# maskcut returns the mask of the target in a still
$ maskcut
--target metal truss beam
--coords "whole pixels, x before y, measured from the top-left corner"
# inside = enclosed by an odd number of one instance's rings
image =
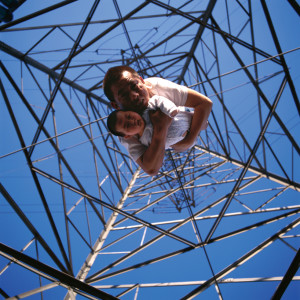
[[[154,230],[166,236],[168,236],[183,243],[190,245],[194,247],[196,246],[195,244],[190,241],[186,240],[186,239],[173,234],[167,231],[156,226],[151,225],[150,223],[137,217],[119,209],[103,201],[85,193],[66,183],[61,181],[53,176],[42,171],[34,167],[33,166],[32,170],[41,175],[55,182],[84,197],[102,205],[103,206],[128,218]]]
[[[248,49],[253,51],[267,58],[271,58],[271,60],[279,64],[281,64],[280,60],[275,57],[273,57],[264,51],[255,47],[252,45],[222,30],[218,27],[215,26],[208,23],[204,24],[201,19],[202,18],[197,18],[191,15],[162,2],[157,0],[146,0],[153,3],[159,6],[171,11],[175,14],[179,15],[187,19],[192,21],[193,23],[197,23],[215,32],[225,36],[233,42],[235,42],[247,48]]]
[[[200,64],[198,63],[200,69],[201,69],[209,83],[214,92],[216,92],[217,97],[220,102],[222,106],[224,111],[224,116],[226,112],[226,114],[234,125],[235,130],[236,129],[243,141],[250,153],[252,152],[252,149],[244,134],[243,134],[234,118],[225,104],[222,98],[218,95],[216,90],[212,83],[208,78]],[[261,163],[260,162],[257,158],[254,152],[254,159],[259,166],[262,167]],[[228,149],[225,148],[225,153],[230,153],[229,142],[228,143]],[[228,128],[227,130],[227,125],[226,124],[226,133],[229,140]],[[226,146],[222,143],[219,144],[222,148]],[[226,117],[224,117],[225,119],[226,121]]]
[[[149,4],[146,0],[145,2],[140,5],[126,15],[121,19],[120,19],[113,25],[106,30],[104,30],[104,31],[89,42],[86,44],[82,46],[75,52],[73,57],[77,56],[80,53],[86,49],[97,41],[111,31],[120,25],[125,21],[131,17]],[[67,59],[66,59],[61,62],[61,63],[57,65],[54,69],[58,69],[59,68],[66,63]]]
[[[294,276],[298,270],[300,266],[300,250],[299,248],[292,262],[285,275],[281,281],[274,294],[271,299],[272,300],[280,300],[282,297],[291,280],[292,280]]]
[[[1,41],[0,42],[0,50],[33,67],[39,70],[48,75],[52,78],[59,79],[60,74],[56,72],[39,62],[28,56],[24,56],[24,54]],[[100,102],[104,104],[105,105],[110,106],[109,102],[106,100],[102,99],[102,98],[83,87],[77,84],[71,80],[66,78],[67,77],[63,77],[61,81],[67,84],[71,87]]]
[[[60,269],[66,273],[68,273],[68,271],[52,250],[51,248],[46,242],[37,230],[26,216],[19,207],[14,200],[6,190],[2,184],[0,182],[0,191],[2,195],[10,205],[15,211],[20,218],[31,232],[34,236],[39,242],[48,254]]]
[[[177,186],[176,188],[172,188],[172,190],[167,192],[165,195],[159,198],[144,206],[132,214],[135,215],[145,210],[166,198],[179,191],[183,188],[187,187],[195,181],[193,180],[195,180],[202,177],[202,176],[208,172],[213,170],[223,165],[225,163],[223,162],[219,162],[219,163],[213,166],[207,171],[198,175],[197,178],[192,179],[189,181],[184,183],[183,186]],[[118,226],[121,223],[127,219],[128,218],[123,218],[114,224],[114,226]]]
[[[1,31],[8,28],[18,24],[36,17],[44,14],[48,12],[52,11],[61,7],[69,4],[78,0],[64,0],[66,1],[61,1],[61,2],[54,5],[48,7],[39,11],[22,18],[16,20],[0,26],[0,31]]]
[[[55,98],[58,92],[63,79],[73,58],[75,54],[75,52],[79,45],[88,26],[89,22],[91,19],[100,1],[101,0],[95,0],[91,9],[86,19],[84,24],[81,29],[71,50],[70,51],[65,63],[63,67],[55,84],[55,86],[51,93],[50,99],[49,99],[46,107],[41,118],[39,125],[32,141],[32,145],[36,143],[39,137],[41,132],[49,113],[52,106]],[[34,149],[33,145],[29,150],[29,156],[31,157],[32,154]]]
[[[209,242],[202,242],[198,244],[196,249],[205,247],[210,244],[219,242],[220,241],[237,235],[262,226],[281,220],[285,218],[293,216],[299,213],[300,209],[298,208],[291,211],[263,221],[252,224],[246,227],[241,228],[229,233],[222,235],[210,240]],[[195,249],[191,247],[186,247],[166,254],[149,260],[146,260],[140,263],[119,270],[105,275],[99,276],[91,281],[92,282],[103,280],[109,278],[140,268],[147,266],[151,264],[157,263],[170,258],[174,258],[175,256],[189,252]],[[197,219],[199,218],[194,218]]]
[[[113,212],[110,217],[106,223],[105,229],[104,229],[94,245],[92,250],[80,270],[77,276],[78,280],[84,281],[87,276],[87,275],[98,255],[99,250],[103,247],[103,244],[111,230],[114,224],[114,223],[118,216],[118,213],[114,212]],[[116,206],[116,208],[121,209],[122,209],[123,206],[140,172],[139,168],[133,176],[131,181],[128,186],[124,192],[122,197]]]
[[[1,31],[5,32],[33,30],[44,29],[51,29],[56,27],[60,27],[60,28],[64,27],[77,26],[81,26],[85,23],[83,22],[76,22],[72,23],[64,23],[52,25],[42,25],[26,27],[20,27],[16,28],[4,29]],[[149,19],[165,17],[168,17],[176,14],[172,13],[167,13],[165,14],[161,14],[145,15],[132,17],[128,18],[129,21]],[[111,19],[91,21],[90,24],[103,24],[108,23],[120,21],[119,20],[118,18],[111,18]],[[188,11],[184,13],[191,14],[198,14],[203,12],[199,11],[195,10],[197,11]],[[72,1],[76,1],[78,0],[74,0]]]
[[[128,259],[128,258],[146,248],[159,240],[165,236],[162,234],[150,240],[146,243],[142,245],[129,254],[121,258],[106,268],[103,269],[99,271],[95,274],[94,275],[87,278],[87,282],[92,282],[90,283],[97,281],[98,276],[104,273],[113,267]],[[227,199],[225,198],[229,196],[230,195],[225,195],[227,196],[222,197],[213,203],[208,207],[206,207],[197,212],[185,219],[175,225],[168,230],[170,232],[174,231],[178,229],[189,222],[193,219],[197,217],[197,216],[206,212],[213,207],[221,203]],[[258,177],[250,181],[239,187],[239,191],[247,187],[258,179]],[[184,252],[192,250],[192,247],[187,247],[189,248],[185,248]],[[201,246],[203,244],[197,244],[196,248]]]
[[[201,24],[196,36],[191,47],[190,51],[189,51],[187,59],[184,65],[181,73],[178,79],[178,84],[182,83],[183,80],[186,72],[189,66],[193,56],[200,41],[206,25],[211,15],[213,10],[216,3],[216,0],[210,0],[204,13],[202,17],[202,24]]]
[[[288,0],[288,1],[293,8],[300,17],[300,5],[298,4],[296,0]]]
[[[12,248],[0,242],[0,254],[5,257],[9,259],[13,259],[16,263],[21,262],[30,267],[53,278],[52,280],[57,281],[57,280],[64,285],[69,287],[73,289],[78,292],[83,292],[95,297],[98,299],[109,300],[116,300],[119,298],[114,297],[81,281],[65,273],[59,271],[41,262],[36,260],[29,256],[19,252]]]
[[[80,188],[80,189],[84,191],[84,189],[82,185],[70,166],[69,164],[57,146],[44,126],[41,128],[48,139],[51,145],[54,149],[62,161],[76,183]],[[32,116],[37,123],[39,124],[39,119],[32,108],[29,104],[8,72],[0,60],[0,66],[4,73],[15,89],[17,93]],[[93,203],[92,202],[90,203],[94,210],[97,216],[101,219],[101,216],[98,211],[95,207]],[[27,148],[24,143],[22,148],[24,153],[27,153]],[[7,99],[7,104],[9,104],[9,102]]]
[[[180,299],[183,300],[192,299],[195,297],[205,290],[210,286],[217,280],[217,281],[224,277],[225,276],[250,259],[255,255],[271,244],[281,236],[287,232],[294,228],[300,224],[300,218],[299,218],[289,224],[269,238],[264,241],[259,245],[238,259],[233,263],[218,273],[213,277],[208,280],[203,284],[195,289],[185,296]]]
[[[298,111],[299,116],[300,114],[300,104],[296,90],[292,79],[290,75],[289,69],[286,63],[284,56],[280,55],[282,56],[279,57],[285,73],[290,89],[293,96],[294,102]],[[266,4],[265,0],[261,0],[261,1],[266,18],[275,44],[278,54],[282,53],[282,50],[275,30],[269,11]]]
[[[9,216],[4,210],[1,218],[20,233],[27,232],[25,243],[15,235],[16,251],[0,243],[0,253],[7,263],[0,273],[6,285],[14,280],[14,270],[23,267],[34,288],[19,286],[18,295],[8,295],[9,288],[4,285],[0,291],[3,297],[14,299],[36,296],[45,297],[48,289],[53,293],[63,288],[65,299],[75,299],[77,294],[90,299],[101,299],[97,289],[108,289],[110,299],[129,297],[141,298],[148,292],[157,292],[161,286],[161,297],[166,298],[175,288],[186,299],[192,299],[207,289],[220,299],[227,299],[225,291],[243,283],[248,297],[255,282],[260,282],[275,299],[284,292],[287,285],[299,284],[300,276],[295,276],[299,263],[299,253],[295,243],[300,237],[295,228],[300,222],[297,197],[300,191],[299,174],[296,169],[300,152],[296,127],[298,113],[283,106],[286,100],[299,109],[294,64],[286,65],[299,54],[299,48],[287,49],[292,42],[281,37],[275,29],[283,23],[272,15],[278,8],[268,10],[266,2],[215,0],[182,1],[182,5],[174,1],[144,0],[139,3],[118,0],[94,1],[87,5],[84,1],[60,0],[54,5],[41,4],[45,9],[36,11],[28,6],[19,11],[22,18],[0,26],[3,37],[0,48],[5,54],[0,66],[0,87],[3,97],[5,127],[1,133],[11,141],[4,149],[19,149],[0,156],[3,180],[0,190]],[[173,154],[175,163],[166,154],[165,163],[158,176],[149,177],[130,157],[114,137],[107,133],[106,118],[111,109],[109,100],[102,99],[103,77],[109,66],[128,64],[145,77],[161,77],[184,84],[216,100],[208,129],[200,134],[192,151]],[[285,270],[275,276],[272,268],[269,278],[248,276],[247,272],[255,269],[260,276],[262,265],[252,258],[274,250],[272,260],[281,259]],[[297,21],[300,6],[293,0],[281,4],[291,16],[291,22]],[[187,271],[191,281],[181,281],[183,275],[168,272],[168,268],[173,262],[180,268],[191,266]],[[14,187],[20,185],[22,193],[37,194],[38,198],[25,203],[21,203],[22,195]],[[51,17],[69,8],[75,12],[67,18],[70,23],[59,24],[64,16]],[[246,278],[229,278],[233,271],[242,264]],[[36,218],[39,212],[47,218],[42,225]],[[11,38],[22,35],[25,44]],[[236,241],[244,243],[242,248],[232,247]],[[285,251],[283,256],[276,251],[278,245]],[[238,100],[239,95],[245,102],[251,96],[246,105]],[[139,276],[148,271],[146,281]],[[26,187],[20,176],[27,176]],[[29,251],[29,258],[18,256]],[[66,131],[67,126],[78,126]],[[260,40],[262,32],[267,39]],[[222,257],[226,249],[228,256]]]
[[[54,235],[58,246],[60,250],[68,269],[68,273],[72,273],[72,268],[69,261],[64,249],[61,237],[59,233],[55,222],[53,216],[51,212],[42,188],[40,183],[36,175],[32,170],[33,165],[28,153],[26,149],[23,152],[25,156],[28,165],[33,179],[43,205]],[[23,149],[25,147],[25,143],[20,129],[14,114],[2,83],[0,78],[0,89],[2,93],[4,100],[10,115],[19,139],[20,143]],[[6,193],[8,198],[8,193]]]
[[[171,287],[200,285],[205,283],[205,280],[200,280],[198,281],[191,281],[173,282],[159,283],[161,282],[153,283],[149,283],[131,284],[109,285],[94,285],[94,287],[102,289],[109,289],[114,288],[123,289],[128,288],[126,289],[136,288],[137,286],[141,288],[162,287],[166,287],[173,286]],[[240,278],[232,278],[220,279],[217,284],[232,284],[256,282],[275,282],[280,281],[284,278],[283,277],[278,276],[274,277],[262,277]],[[292,280],[300,281],[300,276],[295,276]]]
[[[254,79],[252,75],[249,70],[245,67],[245,65],[235,49],[233,47],[226,36],[227,35],[222,35],[222,37],[225,42],[230,49],[233,54],[236,58],[240,65],[242,66],[244,71],[250,80],[260,96],[261,97],[268,108],[269,110],[273,109],[267,98],[263,92]],[[274,112],[273,114],[276,120],[279,124],[286,135],[289,139],[296,151],[300,154],[300,148],[298,144],[293,137],[289,131],[286,127],[284,123],[275,111]],[[218,29],[219,27],[215,20],[212,18],[213,22]]]
[[[281,207],[266,209],[258,209],[250,211],[244,212],[231,213],[227,213],[222,217],[232,217],[244,215],[257,214],[265,213],[282,211],[286,210],[290,210],[294,209],[296,213],[297,213],[300,208],[300,206],[290,206],[288,207]],[[134,229],[138,229],[142,228],[142,225],[129,225],[131,226],[116,227],[112,229],[113,231],[120,230]],[[160,222],[153,222],[154,225],[161,225],[172,224],[176,223],[177,224],[184,221],[183,219],[179,219],[177,220],[166,221]],[[195,221],[209,219],[214,219],[218,217],[218,215],[209,215],[207,216],[199,216],[195,217]],[[254,226],[258,226],[257,224]],[[199,213],[196,214],[199,215]]]
[[[227,200],[222,209],[218,217],[207,236],[206,240],[209,240],[212,236],[220,222],[225,212],[228,208],[237,190],[237,189],[246,173],[251,163],[254,158],[260,144],[268,127],[272,117],[274,113],[280,98],[282,92],[284,87],[284,83],[281,87],[280,92],[277,96],[272,106],[271,110],[270,110],[259,135],[256,141],[249,157],[248,158],[246,163],[234,187],[230,196]]]
[[[248,170],[254,173],[267,178],[282,185],[286,186],[293,189],[297,191],[300,191],[300,183],[293,181],[278,175],[270,172],[264,169],[259,168],[249,165]],[[245,162],[241,161],[238,160],[229,156],[227,156],[213,150],[205,148],[205,147],[197,145],[195,145],[195,147],[207,153],[212,154],[212,155],[227,161],[228,162],[243,168],[246,166]]]

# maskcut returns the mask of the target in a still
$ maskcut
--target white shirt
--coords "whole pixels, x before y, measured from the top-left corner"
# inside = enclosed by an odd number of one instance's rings
[[[181,106],[177,107],[173,102],[166,98],[162,96],[154,95],[149,101],[148,108],[144,111],[142,116],[145,121],[145,127],[142,135],[139,139],[140,143],[148,147],[151,144],[153,132],[153,126],[150,119],[149,111],[159,109],[167,115],[173,119],[168,129],[167,135],[165,143],[165,149],[167,149],[171,146],[182,140],[185,136],[190,127],[193,115],[193,112],[189,112],[185,110],[185,107]]]
[[[168,99],[173,102],[177,106],[185,106],[187,98],[188,92],[188,88],[165,79],[156,77],[145,79],[145,82],[152,84],[152,92],[156,95],[162,96]],[[120,141],[123,146],[125,146],[130,156],[136,161],[146,151],[148,147],[142,144],[136,137],[124,138],[120,137]]]

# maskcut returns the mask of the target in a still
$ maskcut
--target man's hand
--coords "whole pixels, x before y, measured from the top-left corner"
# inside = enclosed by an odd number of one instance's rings
[[[190,148],[192,145],[193,147],[194,141],[190,141],[188,138],[184,138],[184,139],[171,146],[174,151],[177,152],[183,152]]]
[[[194,145],[195,141],[194,139],[191,139],[189,133],[185,136],[185,138],[175,144],[171,146],[174,151],[177,152],[183,152],[185,151]],[[208,122],[206,122],[203,126],[202,124],[201,130],[206,130],[208,126]]]
[[[206,130],[208,123],[208,118],[212,108],[212,101],[207,97],[191,89],[188,90],[188,95],[186,103],[186,107],[190,107],[194,109],[194,112],[190,128],[188,133],[183,140],[173,145],[172,148],[177,152],[181,152],[186,150],[192,146],[195,142],[201,130]]]
[[[165,145],[167,134],[168,129],[172,121],[172,119],[165,114],[159,110],[155,111],[149,111],[150,119],[153,126],[153,133],[151,142],[149,146],[142,156],[136,161],[142,168],[146,173],[152,176],[156,175],[159,171],[162,165],[165,153]]]
[[[149,111],[149,113],[150,119],[154,129],[158,131],[163,130],[167,130],[169,127],[173,119],[172,118],[168,116],[160,110],[159,109],[155,111]]]

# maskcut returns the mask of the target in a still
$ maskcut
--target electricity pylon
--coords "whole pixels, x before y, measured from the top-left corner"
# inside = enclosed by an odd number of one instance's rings
[[[26,1],[14,11],[14,20],[0,26],[2,36],[0,69],[1,111],[1,238],[0,242],[1,295],[5,297],[42,297],[46,299],[72,299],[81,297],[95,299],[227,299],[279,298],[283,294],[291,298],[299,292],[299,230],[299,133],[299,53],[300,41],[295,27],[299,22],[299,6],[294,0],[272,4],[268,1],[114,1],[68,1],[55,2]],[[207,130],[200,134],[194,147],[182,154],[167,150],[163,167],[157,176],[150,177],[139,168],[114,136],[107,132],[106,117],[112,109],[102,90],[103,78],[108,67],[122,64],[133,66],[143,78],[155,76],[162,77],[194,89],[210,97],[214,103]]]

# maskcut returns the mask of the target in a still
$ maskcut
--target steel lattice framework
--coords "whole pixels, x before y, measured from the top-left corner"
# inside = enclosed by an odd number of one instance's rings
[[[14,13],[14,21],[1,24],[0,100],[1,118],[1,189],[0,292],[3,297],[55,299],[87,298],[92,299],[239,299],[271,299],[279,299],[281,294],[294,295],[299,289],[299,213],[300,209],[299,84],[300,39],[296,28],[289,27],[289,34],[281,29],[294,20],[299,23],[299,6],[296,1],[241,0],[197,1],[154,1],[88,0],[40,1],[27,0]],[[129,64],[144,77],[159,76],[190,87],[210,97],[214,103],[207,130],[201,133],[195,146],[189,151],[181,153],[166,152],[165,162],[158,176],[148,177],[130,158],[114,137],[107,132],[106,118],[111,108],[102,91],[103,76],[110,66]],[[278,6],[282,14],[278,18]],[[263,292],[266,298],[257,296]]]

